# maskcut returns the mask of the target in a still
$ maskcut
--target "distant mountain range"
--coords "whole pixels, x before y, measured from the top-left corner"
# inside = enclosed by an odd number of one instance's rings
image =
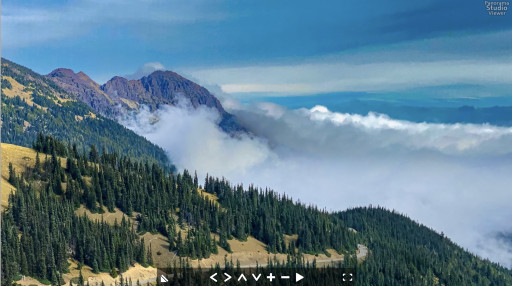
[[[370,112],[385,114],[394,119],[415,122],[442,123],[449,124],[457,123],[488,124],[500,126],[512,126],[512,102],[507,98],[499,98],[465,99],[461,98],[457,99],[428,98],[402,99],[385,95],[364,93],[347,93],[335,93],[299,96],[271,97],[255,97],[243,100],[246,102],[257,101],[273,102],[291,109],[304,108],[311,108],[317,105],[322,105],[335,112],[366,115]]]
[[[112,119],[116,119],[120,115],[125,114],[130,111],[138,111],[141,106],[147,106],[152,111],[156,110],[165,105],[176,105],[180,99],[187,99],[193,107],[205,106],[217,110],[221,117],[219,125],[225,132],[232,133],[244,130],[236,121],[232,115],[225,111],[218,99],[205,88],[171,71],[156,71],[137,80],[129,80],[117,75],[103,85],[99,85],[83,72],[74,73],[71,69],[59,68],[45,76],[67,92],[75,96],[99,113]]]
[[[447,124],[463,123],[472,124],[488,124],[500,126],[512,126],[512,106],[477,107],[466,105],[455,107],[449,107],[415,106],[392,103],[388,103],[381,101],[352,100],[341,104],[334,104],[330,107],[333,111],[349,113],[354,113],[366,115],[370,112],[385,114],[394,119],[403,120],[414,122],[442,123]]]

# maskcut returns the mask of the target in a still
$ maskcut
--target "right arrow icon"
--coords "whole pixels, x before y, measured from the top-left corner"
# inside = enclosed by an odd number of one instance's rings
[[[223,274],[227,277],[224,281],[225,282],[229,281],[232,277],[232,276],[226,273]]]
[[[297,282],[303,279],[304,277],[298,273],[297,272],[295,278],[296,276],[296,282]]]

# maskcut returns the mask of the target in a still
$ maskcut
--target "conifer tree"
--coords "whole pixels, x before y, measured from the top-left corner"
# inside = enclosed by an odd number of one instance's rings
[[[12,164],[12,162],[9,162],[8,168],[9,172],[8,182],[12,185],[16,185],[16,172]]]

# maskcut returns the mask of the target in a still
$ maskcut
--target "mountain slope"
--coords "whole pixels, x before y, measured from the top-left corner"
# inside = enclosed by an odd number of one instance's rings
[[[155,264],[166,267],[159,256],[174,259],[176,255],[193,259],[210,257],[213,262],[223,261],[228,252],[246,250],[244,242],[258,246],[252,253],[261,252],[259,263],[273,257],[275,252],[286,253],[277,257],[282,261],[298,253],[312,253],[303,257],[312,261],[317,253],[321,259],[328,259],[328,250],[339,259],[340,255],[356,249],[356,235],[346,228],[342,222],[315,208],[292,202],[289,198],[253,188],[244,191],[242,186],[234,187],[224,180],[210,177],[205,181],[205,191],[211,195],[207,197],[198,191],[198,180],[185,171],[174,176],[158,166],[134,162],[128,158],[104,154],[89,163],[85,155],[78,154],[51,137],[38,137],[35,147],[41,158],[23,168],[20,164],[15,171],[2,174],[16,190],[2,216],[2,222],[9,229],[2,229],[2,281],[17,280],[20,274],[60,284],[60,277],[68,267],[66,261],[72,259],[90,267],[96,272],[109,272],[114,267],[123,272],[136,262],[142,265]],[[147,240],[149,235],[160,240],[152,242],[160,253],[154,257],[141,237]],[[99,230],[83,214],[83,206],[87,208],[90,217],[100,213]],[[108,219],[110,215],[116,216],[122,211],[128,218],[114,223]],[[90,236],[82,230],[84,224],[89,226],[95,234]],[[126,237],[127,244],[125,249],[118,235]],[[9,162],[18,162],[19,158],[11,155]],[[60,164],[58,156],[64,156],[64,165]],[[210,198],[218,197],[218,204],[213,203]],[[290,239],[295,232],[300,234],[294,239]],[[249,259],[248,263],[256,263],[255,259]],[[164,249],[157,244],[166,243]],[[126,232],[131,227],[134,231]]]
[[[358,284],[363,285],[512,285],[512,271],[489,261],[477,257],[455,244],[448,238],[418,223],[403,215],[380,208],[354,208],[335,214],[350,227],[356,229],[363,243],[373,252],[358,270]]]
[[[70,70],[61,68],[53,71],[46,76],[62,88],[75,96],[101,114],[114,119],[119,115],[131,110],[137,110],[142,105],[147,106],[152,111],[166,105],[176,105],[180,99],[185,99],[195,108],[204,106],[218,110],[221,120],[218,125],[227,133],[244,131],[232,115],[225,111],[218,99],[203,87],[171,71],[156,71],[149,75],[137,80],[130,80],[117,76],[100,86],[82,72],[76,73]]]
[[[1,132],[2,142],[25,146],[30,146],[39,132],[50,134],[64,141],[77,145],[79,151],[88,149],[91,144],[95,145],[101,150],[125,154],[137,159],[142,159],[157,162],[162,165],[169,165],[167,157],[163,150],[142,137],[112,120],[104,117],[59,87],[52,81],[24,67],[2,58],[2,87],[1,91],[2,107],[2,127]]]

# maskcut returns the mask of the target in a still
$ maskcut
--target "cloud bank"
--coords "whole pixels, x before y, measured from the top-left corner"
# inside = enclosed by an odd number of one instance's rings
[[[341,210],[351,207],[373,204],[397,210],[445,234],[459,244],[475,253],[512,267],[512,254],[504,241],[496,238],[496,232],[511,232],[509,220],[512,216],[512,210],[509,206],[512,194],[508,189],[512,182],[510,172],[512,165],[512,129],[487,125],[415,123],[397,120],[379,114],[357,115],[332,112],[322,106],[306,109],[290,110],[278,105],[267,103],[244,105],[233,101],[224,103],[255,136],[231,137],[221,132],[216,124],[220,117],[212,110],[202,108],[168,107],[151,115],[147,110],[122,121],[125,125],[163,147],[178,167],[197,170],[199,175],[225,176],[233,183],[254,184],[288,194],[294,198],[330,210]]]
[[[486,59],[470,60],[437,60],[428,62],[415,60],[407,61],[376,62],[368,63],[326,62],[322,60],[312,63],[301,63],[289,65],[257,66],[212,69],[192,72],[194,76],[208,83],[218,83],[225,93],[264,93],[289,94],[293,95],[338,92],[358,92],[399,91],[414,88],[434,86],[465,84],[512,84],[512,80],[507,75],[512,72],[511,60],[507,58],[496,61]]]

